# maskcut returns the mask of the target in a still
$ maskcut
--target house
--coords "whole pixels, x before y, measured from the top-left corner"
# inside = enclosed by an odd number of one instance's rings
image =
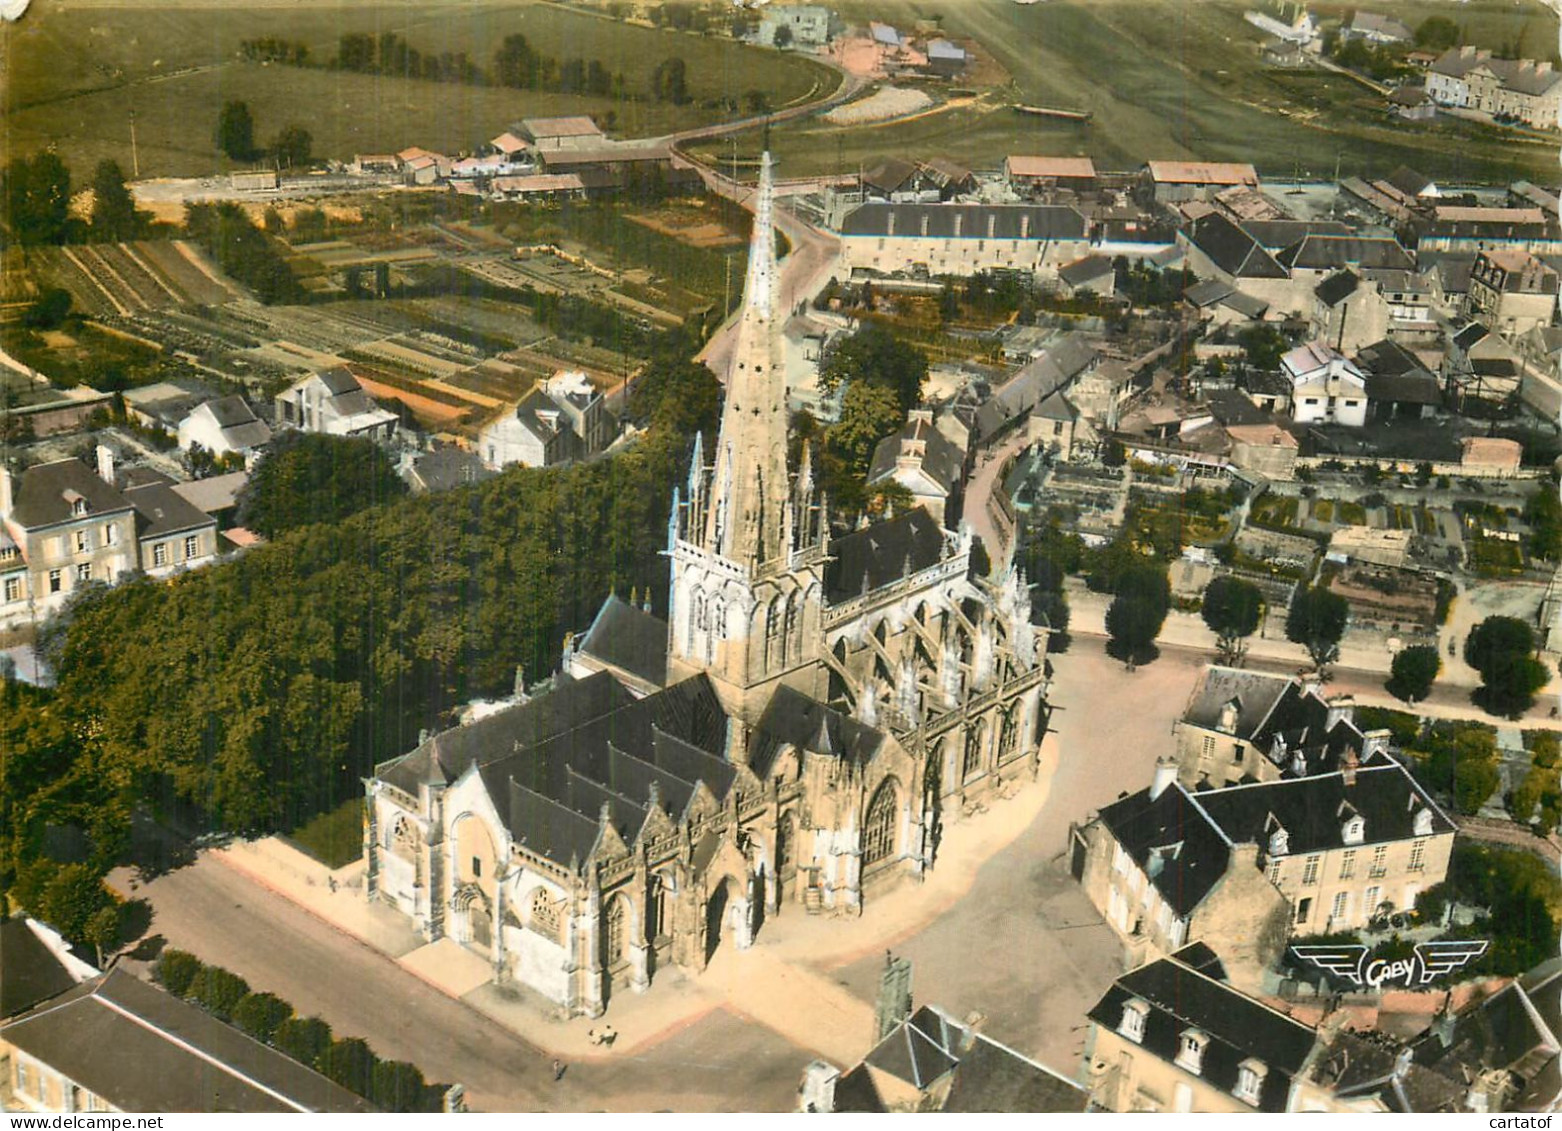
[[[1478,252],[1489,247],[1508,247],[1529,251],[1535,254],[1550,254],[1562,251],[1562,228],[1555,217],[1536,207],[1494,207],[1437,205],[1431,217],[1417,224],[1417,255],[1426,252]]]
[[[1245,983],[1278,958],[1288,937],[1358,929],[1390,907],[1412,907],[1417,894],[1445,879],[1456,827],[1399,763],[1385,758],[1361,766],[1348,755],[1336,772],[1192,791],[1178,781],[1178,762],[1163,757],[1150,787],[1106,806],[1086,825],[1073,831],[1071,867],[1087,895],[1119,933],[1155,953],[1170,954],[1188,942],[1218,940]]]
[[[965,453],[935,429],[931,410],[913,408],[906,425],[899,433],[885,438],[876,445],[868,473],[869,486],[892,479],[910,492],[914,505],[921,506],[947,529],[957,525],[957,493],[962,483]]]
[[[1423,338],[1437,334],[1437,323],[1432,309],[1433,299],[1430,272],[1404,269],[1362,267],[1356,269],[1361,278],[1376,289],[1388,306],[1389,335],[1408,339]]]
[[[11,1046],[10,1091],[22,1110],[36,1112],[157,1112],[194,1113],[369,1112],[375,1110],[367,1101],[202,1010],[117,968],[65,992],[0,1026],[0,1040]]]
[[[179,570],[199,567],[214,561],[219,551],[217,519],[206,513],[174,490],[171,483],[154,482],[124,489],[123,496],[135,509],[140,568],[151,576],[163,576]]]
[[[1273,0],[1262,5],[1260,9],[1244,12],[1244,19],[1269,35],[1302,45],[1310,44],[1318,35],[1317,22],[1303,3],[1292,0]]]
[[[1031,433],[1050,455],[1060,462],[1068,462],[1074,453],[1076,442],[1082,439],[1081,414],[1067,395],[1060,391],[1048,395],[1032,411],[1029,426]]]
[[[1497,59],[1488,51],[1462,46],[1447,51],[1428,68],[1426,86],[1428,94],[1439,104],[1478,111],[1497,118],[1518,121],[1537,129],[1554,129],[1558,120],[1558,97],[1562,90],[1562,78],[1547,61]]]
[[[1285,776],[1303,776],[1337,770],[1347,750],[1364,763],[1387,751],[1386,732],[1364,733],[1354,722],[1354,702],[1348,698],[1325,699],[1318,682],[1294,676],[1282,676],[1211,664],[1206,669],[1174,731],[1178,780],[1190,788],[1222,787],[1242,782],[1277,780]]]
[[[528,118],[511,127],[509,132],[537,150],[546,151],[598,148],[607,140],[606,135],[589,116],[576,116],[545,118]]]
[[[762,9],[757,32],[757,42],[765,46],[778,47],[787,46],[812,50],[826,46],[840,30],[840,22],[831,9],[821,5],[795,4],[768,4]],[[777,44],[777,35],[784,26],[787,30],[785,38],[790,42]]]
[[[79,459],[70,458],[32,466],[18,475],[0,467],[0,513],[10,545],[0,544],[0,609],[4,609],[7,623],[41,619],[60,608],[77,588],[93,581],[112,583],[139,566],[134,507],[112,486],[112,460],[105,460],[99,467],[108,477],[96,474]]]
[[[1414,34],[1405,24],[1394,18],[1377,13],[1357,10],[1351,22],[1341,30],[1341,39],[1359,39],[1375,44],[1395,44],[1408,42],[1414,39]]]
[[[1298,69],[1312,66],[1315,58],[1303,45],[1293,41],[1276,37],[1266,42],[1260,47],[1260,59],[1266,66],[1290,69]]]
[[[295,428],[308,432],[368,438],[380,442],[388,441],[395,432],[398,420],[397,415],[376,405],[351,371],[344,366],[337,366],[307,376],[290,386],[276,398],[276,421],[279,427]]]
[[[1055,393],[1065,392],[1096,369],[1101,361],[1100,354],[1080,332],[1072,332],[1054,341],[1037,353],[976,408],[972,443],[984,447],[1022,423],[1030,429],[1032,441],[1049,442],[1058,434],[1051,426],[1050,418],[1035,418],[1032,412]]]
[[[489,145],[493,152],[508,161],[514,161],[523,159],[527,157],[530,146],[529,142],[510,131],[505,131],[490,141]]]
[[[1281,358],[1281,372],[1291,385],[1292,418],[1300,423],[1335,423],[1358,427],[1366,423],[1367,408],[1365,375],[1341,353],[1326,343],[1313,341],[1290,351]]]
[[[946,201],[977,191],[977,180],[970,169],[947,158],[933,157],[917,163],[925,181],[937,194],[937,200]]]
[[[188,449],[197,444],[214,455],[221,456],[233,453],[246,454],[266,445],[271,439],[271,428],[258,418],[246,400],[238,394],[205,402],[179,422],[177,436],[181,448]]]
[[[1513,477],[1520,470],[1523,454],[1522,445],[1516,440],[1497,437],[1466,437],[1461,440],[1461,469],[1469,474],[1496,477]]]
[[[187,502],[216,520],[219,532],[227,531],[236,525],[238,497],[249,477],[248,471],[237,471],[230,473],[172,485],[173,491]]]
[[[485,466],[477,454],[450,445],[440,445],[428,451],[415,453],[405,452],[397,472],[415,494],[442,491],[477,482],[490,477],[495,473]]]
[[[1417,356],[1400,344],[1390,340],[1381,340],[1362,348],[1356,355],[1356,363],[1365,375],[1370,418],[1376,421],[1428,418],[1435,415],[1441,410],[1442,396],[1438,377],[1426,367]]]
[[[1390,324],[1390,308],[1379,289],[1367,281],[1355,270],[1344,268],[1327,277],[1315,287],[1312,326],[1315,337],[1341,353],[1353,354],[1364,345],[1384,339]]]
[[[846,270],[885,273],[924,269],[930,274],[970,275],[985,270],[1006,269],[1030,272],[1040,279],[1054,279],[1059,268],[1086,255],[1090,250],[1086,220],[1076,208],[1054,205],[903,204],[868,202],[849,212],[840,226],[842,267]]]
[[[1093,1106],[1112,1112],[1280,1113],[1290,1109],[1293,1084],[1308,1064],[1316,1043],[1314,1029],[1231,986],[1219,957],[1206,945],[1198,942],[1121,975],[1090,1011],[1085,1061]]]
[[[1291,433],[1275,424],[1226,425],[1226,431],[1232,442],[1230,458],[1232,465],[1243,470],[1262,475],[1270,480],[1289,480],[1294,478],[1295,463],[1299,453],[1299,442]]]
[[[1115,270],[1111,259],[1101,255],[1090,255],[1060,267],[1058,274],[1059,290],[1063,295],[1074,296],[1087,292],[1098,297],[1112,297],[1115,293]]]
[[[430,154],[420,154],[403,161],[402,168],[405,183],[411,186],[426,186],[434,184],[449,172],[449,162],[442,163],[437,156]]]
[[[1388,270],[1411,271],[1416,268],[1416,259],[1393,238],[1333,234],[1314,231],[1275,254],[1276,261],[1287,271],[1291,285],[1285,297],[1275,296],[1275,306],[1305,316],[1313,312],[1316,289],[1326,278],[1346,268],[1359,272]]]
[[[1177,235],[1178,246],[1185,251],[1187,268],[1202,280],[1215,280],[1266,304],[1286,311],[1294,309],[1290,274],[1270,252],[1242,226],[1220,213],[1211,211],[1187,224]]]
[[[932,201],[938,199],[936,188],[925,188],[919,167],[915,162],[895,157],[887,157],[864,169],[859,176],[859,186],[864,198],[899,203],[915,203],[924,200],[924,192],[930,192]]]
[[[170,380],[127,390],[122,393],[126,413],[129,418],[144,427],[161,429],[172,434],[177,432],[180,425],[197,407],[216,396],[216,390],[194,378],[178,377]]]
[[[394,154],[356,154],[350,167],[352,172],[358,175],[396,175],[400,169],[400,162]]]
[[[1012,190],[1030,195],[1040,194],[1049,190],[1066,189],[1078,193],[1092,190],[1096,184],[1097,172],[1090,157],[1063,157],[1010,155],[1005,158],[1004,169],[1005,179]]]
[[[1551,216],[1557,216],[1559,212],[1559,199],[1557,194],[1527,181],[1520,180],[1510,184],[1508,191],[1508,204],[1513,207],[1538,207]]]
[[[615,424],[603,400],[584,373],[564,371],[535,386],[521,400],[484,425],[478,434],[477,451],[485,466],[496,469],[518,463],[531,467],[550,466],[603,452],[614,436]]]
[[[501,176],[493,178],[489,185],[491,197],[502,200],[553,201],[568,199],[583,199],[587,194],[586,186],[580,175],[573,173],[550,173],[519,176]]]
[[[1216,327],[1236,322],[1245,322],[1263,319],[1269,308],[1269,303],[1245,294],[1219,278],[1210,278],[1194,284],[1183,291],[1183,300],[1201,319]]]
[[[1257,189],[1261,183],[1253,165],[1237,163],[1211,163],[1168,161],[1149,161],[1145,168],[1145,174],[1156,203],[1164,205],[1196,200],[1207,201],[1220,191],[1239,184]]]
[[[1557,309],[1558,273],[1530,252],[1517,248],[1491,248],[1478,253],[1472,270],[1466,304],[1466,315],[1512,341],[1534,329],[1551,326]]]
[[[922,1006],[887,1031],[862,1061],[843,1072],[824,1061],[809,1064],[800,1093],[804,1111],[840,1113],[932,1112],[957,1113],[1083,1113],[1089,1104],[1090,1094],[1078,1083],[982,1033],[973,1023],[962,1023],[937,1006]]]
[[[1445,403],[1452,411],[1486,417],[1509,415],[1514,409],[1521,393],[1522,362],[1516,350],[1501,337],[1479,322],[1471,322],[1450,336],[1444,356],[1442,373]]]
[[[1409,121],[1429,121],[1436,117],[1437,105],[1424,86],[1407,84],[1396,88],[1388,95],[1388,103],[1391,111],[1399,118]]]
[[[1408,199],[1421,201],[1436,200],[1440,195],[1437,185],[1423,174],[1404,165],[1400,165],[1387,177],[1383,179],[1387,184]]]
[[[926,71],[938,77],[953,78],[963,73],[969,62],[969,54],[966,49],[944,38],[932,38],[925,44],[925,53],[927,57]]]

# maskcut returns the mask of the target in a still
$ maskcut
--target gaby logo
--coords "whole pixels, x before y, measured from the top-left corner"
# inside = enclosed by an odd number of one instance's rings
[[[1355,985],[1377,989],[1390,982],[1413,988],[1426,985],[1441,976],[1453,973],[1484,953],[1489,944],[1486,940],[1446,940],[1415,944],[1413,956],[1396,959],[1371,959],[1371,948],[1358,944],[1293,946],[1291,950],[1299,959],[1313,964]]]

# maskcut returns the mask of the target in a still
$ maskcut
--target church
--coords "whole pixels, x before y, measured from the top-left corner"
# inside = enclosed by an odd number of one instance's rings
[[[536,694],[473,722],[425,738],[414,750],[379,765],[367,781],[366,861],[368,897],[399,909],[429,941],[449,936],[492,964],[494,980],[541,993],[565,1016],[599,1016],[618,992],[646,990],[669,965],[698,973],[722,946],[746,949],[775,915],[859,914],[868,900],[935,867],[942,828],[1037,773],[1039,744],[1047,726],[1045,629],[1033,627],[1028,586],[1012,566],[992,581],[973,568],[970,530],[947,531],[922,508],[834,537],[806,447],[791,469],[772,218],[772,181],[768,155],[762,166],[744,296],[716,442],[708,454],[697,439],[687,486],[675,492],[667,536],[671,583],[666,622],[613,595],[587,631],[567,644],[562,669]]]

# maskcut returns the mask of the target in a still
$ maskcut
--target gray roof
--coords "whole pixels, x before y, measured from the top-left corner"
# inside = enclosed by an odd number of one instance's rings
[[[1277,258],[1286,268],[1328,270],[1347,266],[1377,268],[1414,269],[1415,258],[1393,238],[1311,234],[1280,252]]]
[[[1310,234],[1351,235],[1351,228],[1342,221],[1277,219],[1273,220],[1249,220],[1243,222],[1242,228],[1268,250],[1275,251],[1290,246]]]
[[[1111,259],[1100,255],[1089,255],[1064,266],[1059,271],[1059,277],[1071,287],[1083,286],[1094,280],[1113,275],[1114,269]]]
[[[777,689],[755,729],[751,766],[762,779],[767,778],[782,747],[835,757],[860,767],[871,761],[884,742],[884,734],[788,686],[780,685]]]
[[[829,603],[836,604],[856,598],[937,563],[943,559],[945,541],[943,532],[925,509],[919,507],[905,514],[830,541],[831,557],[826,567],[825,590]]]
[[[1286,271],[1266,249],[1241,226],[1219,213],[1212,212],[1191,221],[1185,229],[1186,239],[1224,272],[1235,277],[1268,278],[1277,279],[1286,278]]]
[[[964,459],[960,449],[943,436],[930,421],[919,418],[910,421],[899,433],[881,440],[875,448],[867,481],[873,483],[894,474],[901,451],[908,445],[922,445],[922,453],[917,465],[946,492],[952,491],[959,482]]]
[[[76,501],[85,501],[88,514],[95,515],[128,511],[131,505],[120,493],[101,479],[78,458],[69,458],[33,466],[22,473],[16,492],[11,518],[25,529],[36,529],[66,522],[78,517],[73,512]]]
[[[141,538],[165,536],[215,526],[216,520],[186,499],[166,484],[148,484],[125,491],[124,496],[136,509]]]
[[[259,419],[244,398],[234,395],[207,402],[195,411],[206,410],[222,431],[226,442],[233,448],[242,450],[261,446],[271,440],[271,431],[268,425]]]
[[[362,386],[354,375],[345,366],[334,366],[316,374],[322,383],[331,394],[337,396],[359,390]]]
[[[1334,307],[1356,292],[1361,283],[1361,278],[1353,271],[1347,268],[1336,272],[1325,278],[1315,289],[1315,296],[1328,307]]]
[[[1186,288],[1183,294],[1184,299],[1192,305],[1201,309],[1219,304],[1223,300],[1234,293],[1234,288],[1229,284],[1219,279],[1209,279],[1194,284]]]
[[[581,650],[608,664],[640,677],[659,687],[666,683],[667,667],[668,627],[665,621],[624,601],[615,594],[609,594],[580,645]]]
[[[78,981],[61,960],[33,930],[25,918],[15,916],[0,922],[0,1019],[10,1018],[75,987]]]
[[[840,231],[845,236],[891,236],[921,238],[926,222],[926,238],[950,238],[1028,240],[1083,240],[1086,234],[1086,219],[1077,209],[1065,206],[1047,205],[907,204],[870,202],[858,207],[845,218]]]
[[[115,1109],[131,1112],[369,1112],[375,1110],[368,1102],[200,1009],[116,969],[0,1026],[4,1040],[99,1096]]]
[[[488,478],[497,473],[484,466],[477,454],[453,447],[445,446],[419,455],[406,476],[415,486],[427,491],[441,491]]]
[[[250,477],[247,471],[237,471],[221,475],[172,485],[173,492],[206,514],[214,514],[235,508],[237,504],[237,496]]]
[[[1235,733],[1245,738],[1252,735],[1292,683],[1291,677],[1213,665],[1206,669],[1205,675],[1183,715],[1183,722],[1196,727],[1215,728],[1218,724],[1223,707],[1234,699],[1238,707]]]

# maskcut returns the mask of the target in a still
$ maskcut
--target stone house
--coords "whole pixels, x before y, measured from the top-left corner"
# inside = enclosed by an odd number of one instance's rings
[[[1551,326],[1557,310],[1558,273],[1533,254],[1518,248],[1492,248],[1478,253],[1472,269],[1466,303],[1466,314],[1512,342],[1532,330]]]
[[[1314,340],[1290,351],[1281,358],[1281,372],[1291,386],[1291,416],[1298,423],[1335,423],[1358,427],[1365,425],[1367,412],[1366,379],[1356,365],[1331,346]]]
[[[246,454],[264,446],[272,438],[269,425],[259,419],[244,398],[234,395],[209,401],[200,405],[179,422],[177,435],[180,448],[188,449],[197,444],[218,457],[232,453]]]
[[[1054,205],[904,204],[871,202],[859,206],[846,216],[841,227],[841,264],[845,272],[866,271],[888,274],[921,270],[933,275],[969,275],[986,270],[1002,269],[1024,271],[1041,280],[1055,280],[1059,268],[1086,255],[1090,247],[1085,217],[1073,207]]]
[[[887,437],[876,446],[868,473],[869,486],[887,480],[894,480],[910,492],[914,505],[924,508],[942,526],[951,526],[958,517],[958,493],[963,481],[965,453],[935,428],[931,409],[914,409],[905,427],[897,434]]]
[[[596,454],[607,448],[617,427],[600,393],[582,372],[561,372],[530,390],[519,402],[488,422],[479,432],[476,448],[486,467],[496,469],[518,463],[530,467],[551,466]]]
[[[1327,277],[1315,288],[1312,321],[1314,337],[1341,353],[1351,356],[1364,346],[1382,340],[1388,332],[1391,313],[1389,305],[1380,290],[1354,270],[1345,268]]]
[[[279,428],[296,428],[306,432],[367,438],[380,442],[389,441],[396,429],[398,419],[395,413],[379,408],[370,397],[356,377],[343,365],[308,375],[294,383],[276,397],[276,422]]]

